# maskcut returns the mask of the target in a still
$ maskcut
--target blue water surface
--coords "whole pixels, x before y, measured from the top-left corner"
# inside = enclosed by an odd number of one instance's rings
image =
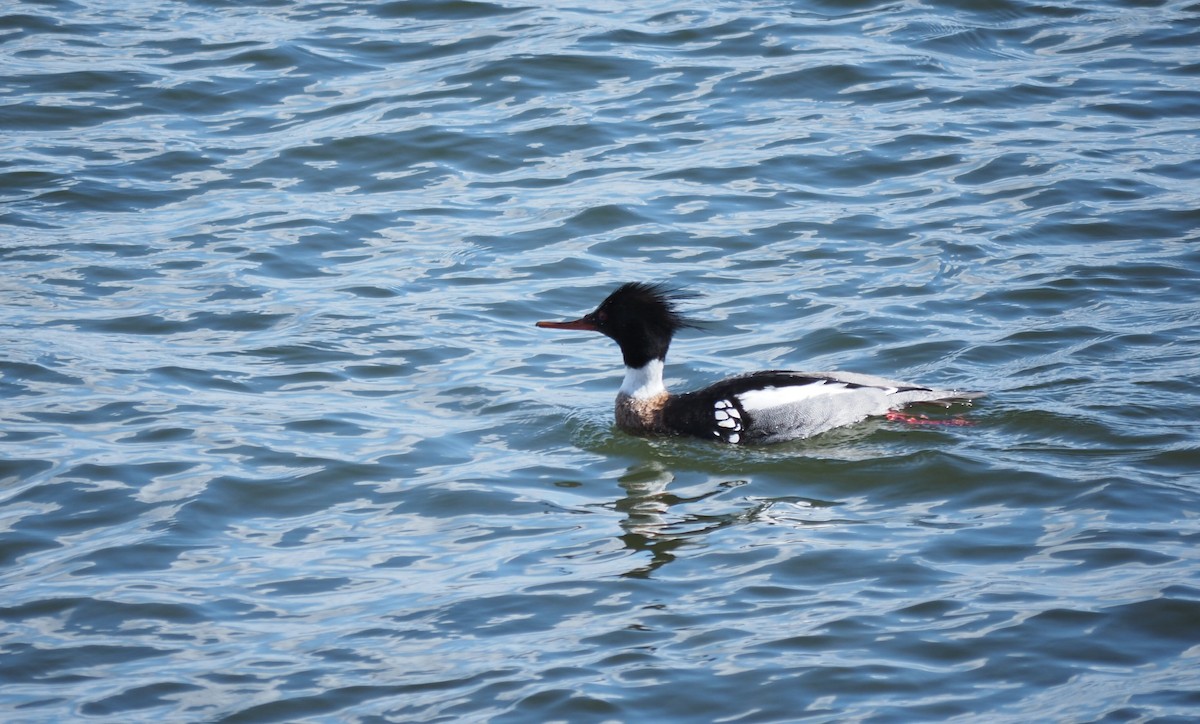
[[[601,3],[411,0],[357,2],[20,0],[0,11],[0,719],[9,722],[116,721],[737,721],[1191,721],[1200,712],[1200,3],[1150,0],[908,0]],[[535,320],[575,318],[627,280],[662,280],[693,292],[686,311],[710,323],[673,344],[667,379],[679,391],[757,368],[844,369],[990,393],[975,407],[926,414],[941,425],[874,420],[803,441],[756,449],[624,435],[611,422],[621,356],[606,338],[533,328]]]

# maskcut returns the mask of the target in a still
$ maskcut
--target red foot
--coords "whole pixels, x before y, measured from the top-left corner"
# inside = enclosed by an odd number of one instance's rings
[[[901,422],[913,425],[968,426],[976,424],[969,420],[962,418],[936,419],[931,419],[924,415],[909,415],[894,411],[887,412],[886,419],[890,421]]]

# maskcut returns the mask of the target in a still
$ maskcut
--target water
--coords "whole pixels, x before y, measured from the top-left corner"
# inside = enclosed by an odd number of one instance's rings
[[[0,332],[0,717],[7,721],[633,721],[1190,720],[1200,715],[1200,399],[1200,210],[1200,4],[1087,0],[851,3],[101,2],[10,3],[0,19],[0,199],[4,200]],[[673,345],[667,379],[680,390],[759,368],[846,369],[990,392],[962,428],[877,421],[773,449],[726,449],[699,441],[631,439],[611,426],[620,355],[608,340],[532,327],[587,311],[620,281],[664,279],[699,293],[687,309],[713,324]]]

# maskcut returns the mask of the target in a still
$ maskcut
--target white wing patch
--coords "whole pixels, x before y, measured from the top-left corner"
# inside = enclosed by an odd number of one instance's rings
[[[744,392],[737,396],[745,410],[762,410],[790,405],[820,396],[845,393],[851,390],[845,384],[820,379],[814,382],[802,385],[775,386]]]
[[[730,400],[724,399],[717,401],[714,406],[714,419],[719,429],[713,431],[715,437],[722,438],[728,443],[737,444],[740,440],[740,435],[743,428],[740,413]]]

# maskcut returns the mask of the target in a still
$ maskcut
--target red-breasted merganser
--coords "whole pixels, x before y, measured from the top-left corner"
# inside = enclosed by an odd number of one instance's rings
[[[944,390],[862,374],[842,372],[759,371],[731,378],[697,391],[676,395],[667,392],[662,377],[665,358],[672,338],[679,329],[699,326],[679,313],[676,304],[681,295],[661,285],[632,282],[618,287],[594,311],[575,321],[536,323],[539,328],[597,331],[613,339],[620,347],[625,363],[625,377],[616,398],[615,415],[618,427],[633,434],[686,435],[733,444],[761,444],[804,438],[875,415],[886,415],[914,403],[935,403],[945,406],[955,402],[969,402],[983,394]]]

